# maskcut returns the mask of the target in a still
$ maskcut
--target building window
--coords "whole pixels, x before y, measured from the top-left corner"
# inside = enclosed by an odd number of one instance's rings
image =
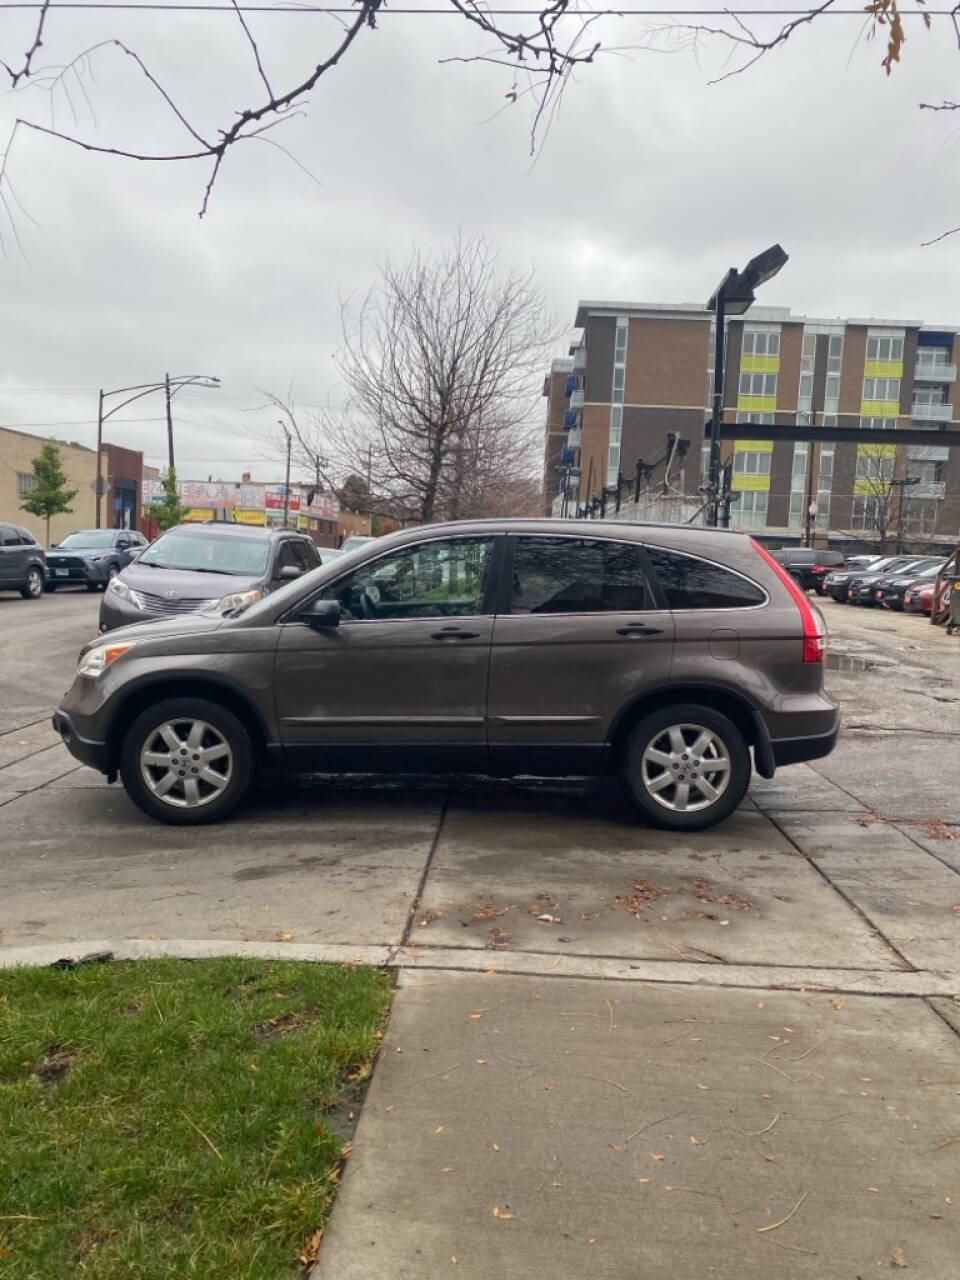
[[[749,330],[744,328],[742,351],[744,355],[769,356],[778,356],[780,352],[780,333],[774,332]]]
[[[943,480],[943,464],[935,461],[924,461],[920,462],[909,462],[908,467],[908,478],[915,479],[923,483],[935,483]],[[904,496],[909,497],[909,490]]]
[[[851,529],[865,531],[875,529],[884,522],[880,517],[881,499],[875,496],[860,496],[853,499],[851,518]]]
[[[946,348],[936,347],[922,347],[918,349],[916,363],[919,369],[935,369],[943,367],[952,363],[951,354]]]
[[[883,455],[865,454],[858,452],[856,463],[856,478],[883,483],[893,478],[895,457],[891,455]]]
[[[816,335],[812,333],[805,333],[802,342],[802,349],[801,368],[802,372],[813,373],[815,360],[816,346]]]
[[[809,373],[802,373],[800,377],[799,388],[799,398],[803,408],[809,411],[811,407],[813,392],[813,372]]]
[[[777,393],[777,375],[773,373],[740,372],[739,392],[740,396],[758,396],[775,397]]]
[[[747,474],[757,474],[770,475],[771,453],[768,451],[737,451],[734,456],[734,462],[733,467],[734,473]]]
[[[746,413],[738,414],[738,421],[749,424],[762,425],[773,425],[775,416],[773,413],[748,412]]]
[[[917,404],[940,405],[944,403],[943,388],[939,387],[930,388],[926,387],[922,388],[915,388],[913,396],[913,402]]]
[[[828,351],[827,374],[839,374],[841,371],[843,351],[843,335],[830,335],[828,343]]]
[[[932,536],[936,531],[938,508],[936,502],[908,499],[904,506],[904,526],[909,533],[924,536]]]
[[[903,339],[899,337],[868,337],[866,348],[866,360],[890,360],[899,361],[903,359]]]
[[[894,401],[899,402],[900,394],[900,378],[888,378],[866,377],[863,383],[863,401]]]
[[[886,430],[894,428],[895,424],[895,419],[891,418],[865,417],[861,417],[859,421],[861,429],[873,430],[876,429]]]
[[[17,472],[17,493],[18,497],[23,497],[36,487],[36,477],[31,473]]]
[[[840,378],[838,374],[828,374],[825,381],[825,401],[836,403],[839,397],[840,387]]]
[[[740,493],[739,500],[731,505],[731,523],[734,527],[743,528],[758,528],[766,526],[768,499],[768,491],[744,491]]]

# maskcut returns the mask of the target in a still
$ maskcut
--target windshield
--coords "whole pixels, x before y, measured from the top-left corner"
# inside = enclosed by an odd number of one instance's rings
[[[364,545],[370,541],[374,540],[372,536],[368,535],[352,535],[346,539],[341,548],[342,552],[348,552],[356,549]]]
[[[56,545],[62,548],[84,548],[88,549],[112,547],[114,542],[114,532],[109,530],[92,530],[90,531],[76,531],[69,534]]]
[[[137,564],[172,569],[255,576],[262,574],[266,568],[270,544],[265,539],[212,533],[195,534],[172,529],[158,538],[137,560]]]

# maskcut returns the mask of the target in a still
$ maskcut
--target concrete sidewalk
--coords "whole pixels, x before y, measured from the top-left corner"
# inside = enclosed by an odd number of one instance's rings
[[[960,1250],[960,1075],[957,1036],[942,1014],[960,1018],[960,1007],[884,997],[836,996],[477,974],[402,971],[393,1014],[313,1280],[487,1280],[668,1278],[672,1280],[771,1280],[776,1276],[844,1280],[884,1274],[904,1263],[923,1280],[956,1280]]]

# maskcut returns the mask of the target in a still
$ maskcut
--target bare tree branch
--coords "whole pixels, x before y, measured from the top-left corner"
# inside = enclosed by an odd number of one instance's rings
[[[19,70],[14,71],[10,65],[4,61],[0,60],[0,65],[9,76],[11,83],[10,87],[15,89],[21,80],[27,80],[31,74],[31,66],[33,57],[42,46],[43,31],[51,0],[42,0],[42,3],[32,44],[26,53],[23,64]]]

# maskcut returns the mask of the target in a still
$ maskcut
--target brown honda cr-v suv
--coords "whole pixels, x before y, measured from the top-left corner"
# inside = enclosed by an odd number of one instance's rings
[[[692,831],[729,816],[747,790],[752,768],[768,779],[778,766],[829,754],[840,725],[837,705],[824,691],[825,625],[800,588],[758,544],[743,534],[685,526],[512,519],[419,527],[377,540],[263,598],[237,616],[185,617],[123,628],[88,644],[54,722],[74,756],[122,783],[146,814],[169,823],[202,823],[222,818],[242,800],[258,767],[268,764],[294,771],[474,772],[501,775],[619,774],[647,819],[661,826]]]

